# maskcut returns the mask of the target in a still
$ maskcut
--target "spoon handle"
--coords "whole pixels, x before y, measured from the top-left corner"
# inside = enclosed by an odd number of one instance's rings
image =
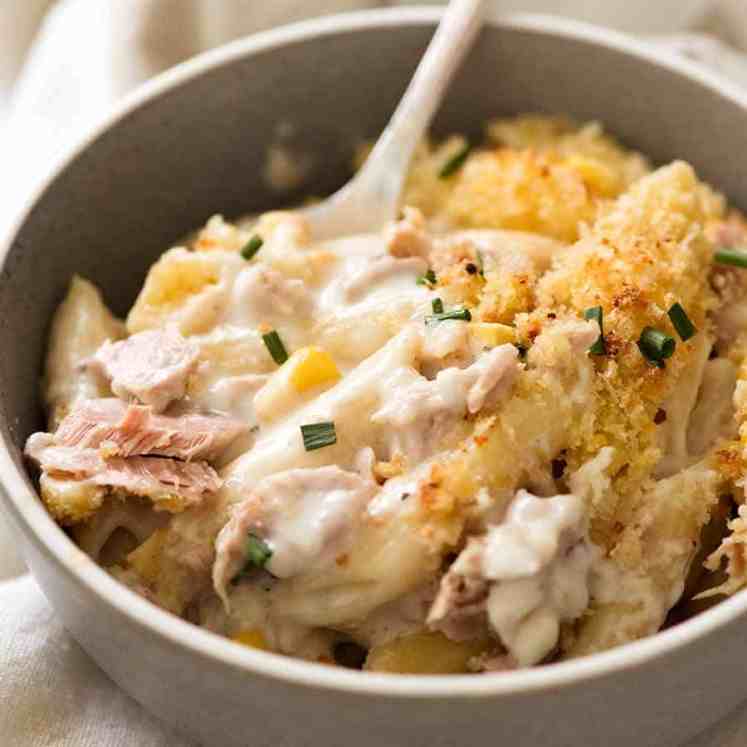
[[[483,0],[451,0],[429,45],[403,97],[389,122],[360,171],[348,184],[321,205],[306,212],[312,224],[312,231],[316,238],[329,238],[356,232],[376,231],[395,216],[410,161],[416,146],[424,136],[450,82],[482,25],[483,17],[482,8]]]
[[[482,0],[451,0],[437,29],[405,93],[385,130],[377,142],[368,160],[372,165],[372,170],[399,171],[401,186],[414,150],[425,134],[443,98],[445,91],[482,25]]]

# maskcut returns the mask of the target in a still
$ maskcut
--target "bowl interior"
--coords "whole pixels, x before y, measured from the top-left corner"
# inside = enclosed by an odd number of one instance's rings
[[[0,428],[19,466],[22,442],[39,423],[39,378],[50,317],[74,271],[96,282],[115,312],[124,314],[134,300],[149,265],[176,240],[218,211],[229,217],[294,203],[304,195],[327,193],[347,179],[355,146],[380,132],[405,87],[433,31],[433,18],[415,16],[399,26],[388,22],[318,34],[278,46],[269,43],[248,54],[236,54],[145,99],[78,153],[36,201],[10,246],[0,276]],[[738,102],[696,79],[612,45],[601,45],[582,34],[552,33],[538,26],[517,24],[486,27],[453,84],[434,126],[437,135],[458,131],[477,139],[487,118],[527,111],[565,112],[581,120],[597,119],[626,143],[663,162],[682,156],[739,207],[747,208],[747,183],[740,177],[738,154],[747,152],[746,112]],[[311,158],[307,178],[295,191],[277,192],[262,178],[267,147],[277,140],[279,124],[292,124],[291,146]]]

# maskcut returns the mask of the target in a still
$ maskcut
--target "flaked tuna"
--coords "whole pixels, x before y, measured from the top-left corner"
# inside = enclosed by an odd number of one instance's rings
[[[58,479],[83,482],[92,485],[124,491],[129,494],[149,498],[159,507],[159,503],[166,509],[179,510],[198,503],[208,494],[215,492],[221,487],[222,482],[215,470],[205,462],[183,462],[164,457],[142,456],[103,458],[96,449],[56,445],[52,435],[38,432],[29,438],[25,451],[26,455],[40,467],[45,475],[53,476]]]
[[[428,617],[429,626],[456,640],[478,637],[489,629],[500,641],[518,666],[530,666],[538,663],[553,651],[559,639],[561,624],[573,622],[581,616],[589,604],[589,579],[592,563],[598,552],[587,536],[587,518],[583,501],[573,494],[539,497],[519,489],[510,505],[502,523],[488,526],[485,535],[471,537],[441,581],[439,590]]]
[[[433,239],[428,230],[424,215],[419,209],[407,206],[403,210],[403,218],[386,226],[384,235],[388,251],[392,256],[400,258],[417,257],[427,260],[433,250]]]
[[[54,444],[61,446],[101,449],[105,455],[126,457],[138,455],[151,455],[166,456],[189,461],[202,459],[213,462],[239,436],[247,432],[247,426],[238,420],[222,416],[210,416],[193,414],[177,416],[155,415],[151,407],[124,403],[115,398],[82,401],[63,421],[54,435]]]
[[[195,369],[199,354],[199,347],[183,337],[174,329],[144,331],[117,342],[108,341],[102,345],[89,363],[110,381],[112,391],[119,397],[125,400],[135,399],[144,404],[151,405],[157,413],[163,411],[171,402],[184,397],[188,377]]]

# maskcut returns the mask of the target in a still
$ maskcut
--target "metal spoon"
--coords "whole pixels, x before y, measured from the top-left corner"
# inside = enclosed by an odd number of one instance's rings
[[[302,211],[315,239],[331,239],[357,233],[376,232],[395,217],[403,184],[414,149],[426,132],[448,85],[481,27],[483,19],[482,0],[451,0],[431,41],[400,103],[362,168],[351,181],[322,202]]]

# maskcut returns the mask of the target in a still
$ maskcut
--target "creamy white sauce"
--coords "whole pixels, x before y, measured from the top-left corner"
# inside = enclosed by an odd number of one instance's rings
[[[262,380],[245,375],[212,380],[201,395],[201,401],[219,410],[228,409],[260,424],[252,447],[224,470],[226,501],[238,511],[258,512],[257,529],[274,552],[266,568],[280,579],[312,576],[334,570],[333,558],[345,556],[345,548],[354,545],[364,511],[368,521],[394,523],[417,510],[417,496],[437,454],[456,446],[468,431],[467,418],[507,397],[520,366],[515,346],[507,345],[487,350],[470,337],[468,323],[458,321],[424,324],[438,293],[415,281],[429,266],[422,257],[390,257],[380,235],[357,236],[310,247],[298,247],[299,228],[289,224],[282,253],[277,252],[277,233],[249,266],[236,273],[224,319],[236,328],[255,328],[263,324],[276,327],[292,353],[297,345],[323,344],[342,329],[345,344],[355,349],[357,337],[374,337],[380,348],[364,360],[334,355],[343,378],[322,394],[288,398],[281,414],[268,411],[257,420],[256,408],[267,409],[256,399],[251,405],[242,395]],[[496,621],[496,627],[521,650],[528,628],[549,630],[546,616],[553,613],[559,621],[573,615],[557,601],[547,597],[547,578],[581,564],[584,554],[574,548],[566,566],[542,555],[539,546],[518,543],[516,532],[497,529],[493,541],[507,542],[510,553],[503,558],[513,570],[501,581],[512,584],[526,554],[539,553],[531,572],[542,591],[533,619],[521,620],[521,631]],[[294,253],[294,262],[313,251],[327,253],[330,258],[302,282],[275,271],[272,264]],[[338,443],[317,451],[305,451],[299,426],[324,421],[334,422]],[[363,475],[367,489],[335,488],[325,483],[327,465]],[[218,547],[221,593],[232,594],[227,579],[239,545],[224,538]],[[569,327],[565,345],[574,351],[588,346],[597,335],[595,326],[583,321]],[[376,461],[404,459],[404,472],[378,487],[370,480]],[[518,269],[531,266],[535,258],[521,260],[513,250],[500,259]],[[312,613],[305,606],[303,613],[279,588],[272,598],[284,598],[283,606],[304,618]],[[560,354],[555,349],[535,354],[543,365]],[[557,581],[566,598],[573,597],[562,573]],[[536,518],[536,533],[551,535],[553,531]],[[391,322],[396,331],[377,338],[378,329]],[[498,591],[492,603],[496,620],[501,616]],[[496,238],[478,236],[483,248]]]
[[[322,315],[329,314],[344,317],[362,317],[368,314],[389,311],[396,306],[400,315],[406,318],[412,315],[419,306],[424,313],[430,313],[430,301],[437,295],[425,286],[416,284],[417,277],[428,269],[427,261],[419,258],[398,259],[387,255],[381,235],[369,234],[324,243],[324,248],[340,257],[335,274],[330,283],[319,293],[319,310]]]
[[[492,581],[487,603],[488,620],[519,665],[525,666],[537,663],[550,653],[559,640],[560,623],[574,620],[582,614],[589,602],[589,573],[596,553],[586,535],[586,519],[583,502],[572,494],[539,499],[524,491],[519,491],[502,525],[488,532],[482,566],[484,576]]]
[[[310,471],[294,470],[269,477],[257,487],[254,494],[263,500],[261,524],[265,527],[267,541],[273,553],[266,568],[277,578],[286,578],[307,573],[313,573],[333,562],[347,550],[366,505],[376,489],[375,484],[333,467],[325,467]]]
[[[591,568],[599,553],[587,537],[587,519],[583,502],[572,494],[541,499],[521,489],[510,505],[502,523],[489,527],[484,536],[470,540],[442,582],[442,589],[428,620],[449,632],[458,628],[446,624],[453,615],[464,620],[465,611],[474,615],[483,605],[490,626],[518,666],[530,666],[538,663],[553,651],[558,642],[561,623],[577,619],[588,606]],[[461,585],[452,582],[461,577]]]
[[[211,600],[203,608],[205,624],[228,633],[256,625],[278,651],[323,649],[330,641],[310,630],[311,626],[338,626],[373,644],[423,627],[441,562],[424,538],[421,495],[440,454],[457,447],[472,430],[475,415],[501,407],[523,365],[513,344],[486,348],[464,320],[425,323],[441,293],[415,281],[429,269],[428,251],[455,241],[472,241],[484,255],[485,267],[528,273],[546,269],[557,243],[512,232],[468,232],[431,242],[423,225],[416,253],[401,240],[397,254],[379,233],[312,244],[302,219],[289,213],[269,213],[253,225],[231,230],[214,220],[203,237],[204,251],[171,250],[170,261],[200,264],[195,280],[184,263],[184,285],[195,289],[168,317],[199,350],[198,361],[186,384],[186,396],[172,407],[230,415],[249,424],[248,434],[233,445],[220,472],[225,485],[216,498],[216,514],[228,518],[214,545],[207,546],[201,519],[180,515],[172,522],[186,565],[195,570],[195,589],[210,565],[215,591],[225,605],[219,612]],[[500,524],[490,526],[480,540],[471,539],[451,570],[473,574],[488,586],[483,612],[494,634],[521,666],[538,662],[556,646],[560,623],[576,619],[588,604],[588,574],[594,556],[580,499],[573,495],[542,499],[520,491]],[[290,354],[313,345],[332,356],[339,378],[286,395],[294,385],[290,367],[278,370],[261,337],[273,328]],[[529,355],[529,363],[551,372],[587,349],[599,333],[595,324],[578,320],[548,336],[540,335]],[[272,553],[264,569],[275,578],[265,591],[251,575],[232,585],[246,564],[247,532],[260,536]],[[337,442],[318,450],[305,450],[300,425],[334,422]],[[243,259],[235,246],[257,231],[265,242],[252,260]],[[489,515],[491,495],[482,488],[476,515]],[[586,396],[590,381],[581,378],[570,398]],[[381,484],[375,482],[382,462],[395,472]],[[550,454],[553,445],[533,444]],[[211,278],[199,283],[206,267]]]

